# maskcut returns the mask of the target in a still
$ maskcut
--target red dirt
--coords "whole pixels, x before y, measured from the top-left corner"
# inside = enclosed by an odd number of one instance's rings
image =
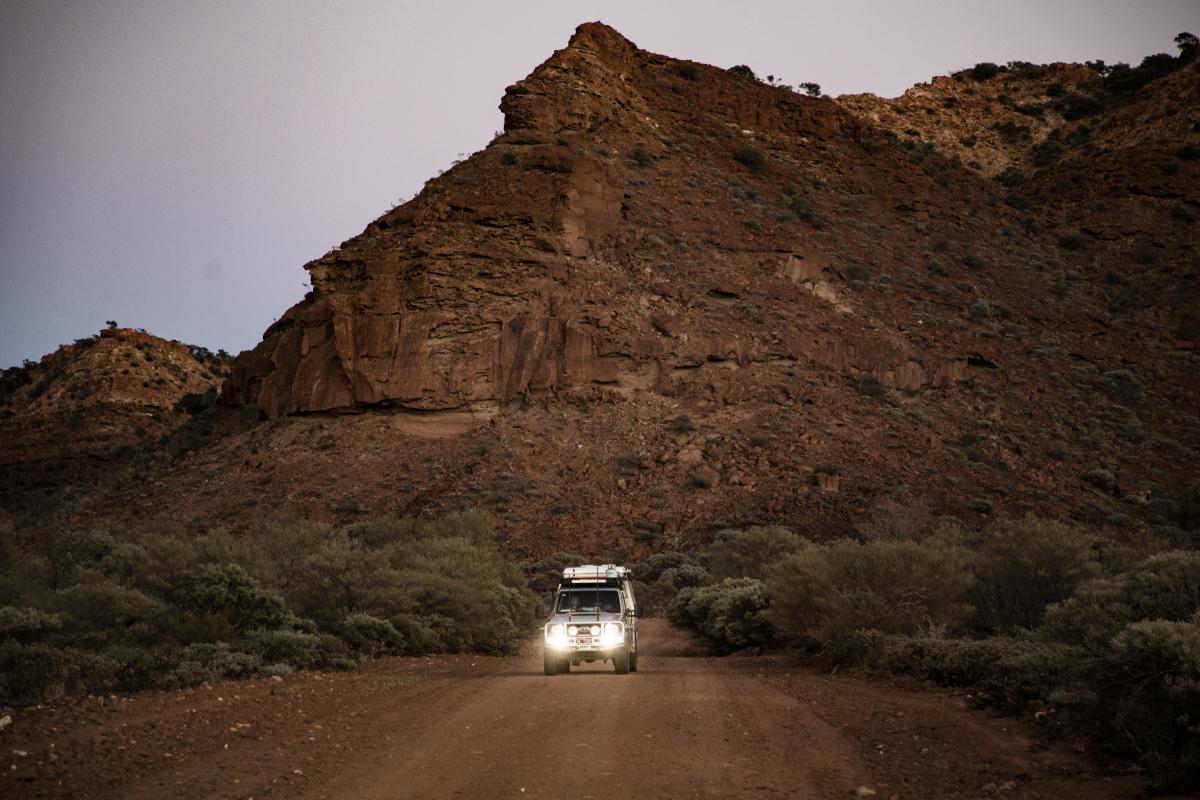
[[[896,797],[1126,798],[1142,794],[1136,778],[1092,776],[1077,755],[1035,747],[1028,725],[971,710],[960,694],[907,689],[867,678],[820,675],[783,656],[711,658],[695,654],[684,634],[655,619],[646,623],[640,671],[627,677],[595,664],[551,679],[542,675],[538,646],[512,658],[457,656],[384,659],[352,674],[299,673],[285,678],[232,682],[181,691],[87,700],[53,709],[30,709],[0,738],[6,762],[0,796],[48,798],[176,798],[351,797],[360,798],[625,796],[630,797],[755,797],[830,798],[860,796]]]

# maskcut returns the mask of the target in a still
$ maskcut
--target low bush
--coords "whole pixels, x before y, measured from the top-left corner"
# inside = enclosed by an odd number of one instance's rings
[[[1070,525],[1029,517],[1019,521],[998,523],[989,530],[976,549],[972,571],[976,579],[968,596],[975,610],[972,627],[982,633],[996,633],[1018,628],[1032,629],[1039,625],[1048,605],[1067,599],[1081,583],[1100,574],[1092,539]]]
[[[726,529],[717,533],[706,554],[709,570],[715,579],[747,577],[763,579],[769,569],[783,557],[801,550],[806,543],[799,536],[780,526],[762,526],[744,530]]]
[[[979,62],[970,70],[970,74],[973,79],[979,81],[985,81],[994,77],[1004,70],[1004,68],[992,62]]]
[[[385,520],[339,528],[303,522],[269,522],[240,534],[217,528],[199,534],[174,523],[153,523],[116,535],[103,531],[73,532],[46,540],[32,539],[28,554],[0,561],[0,703],[40,703],[76,694],[177,686],[270,670],[352,667],[358,660],[388,653],[416,654],[437,651],[513,652],[531,628],[535,598],[519,568],[496,551],[487,517],[472,511],[429,521]]]
[[[775,636],[774,628],[768,617],[769,603],[765,586],[762,581],[752,578],[727,578],[719,583],[700,587],[688,587],[681,590],[668,609],[668,618],[673,624],[694,630],[715,651],[724,652],[772,643]]]
[[[563,571],[566,567],[583,565],[588,562],[583,556],[561,552],[557,552],[535,563],[526,570],[530,588],[542,598],[549,601],[561,581]]]
[[[1078,693],[1086,672],[1080,649],[1065,644],[1010,637],[994,637],[976,640],[890,634],[870,630],[851,633],[836,647],[828,648],[825,654],[837,656],[836,661],[865,663],[875,668],[910,675],[948,685],[973,686],[985,691],[1008,711],[1019,711],[1030,702],[1053,696],[1073,695]]]
[[[712,580],[708,572],[692,554],[671,551],[651,555],[645,563],[633,565],[633,572],[636,578],[634,589],[638,604],[644,614],[651,616],[663,616],[682,588],[705,585]]]
[[[1186,621],[1200,608],[1200,551],[1173,551],[1153,556],[1126,572],[1114,576],[1094,579],[1084,584],[1069,598],[1048,608],[1041,633],[1049,639],[1077,644],[1094,653],[1105,653],[1113,638],[1127,625],[1143,620]]]
[[[629,156],[631,161],[639,167],[647,167],[653,164],[654,158],[644,146],[639,144],[634,147],[630,152]]]
[[[972,610],[966,598],[973,581],[966,551],[954,545],[888,541],[865,543],[844,541],[822,546],[812,546],[784,558],[770,572],[767,580],[772,600],[771,618],[785,639],[804,645],[821,644],[864,628],[890,633],[912,634],[922,630],[957,630],[969,619]]]
[[[873,630],[855,630],[827,642],[821,653],[835,663],[861,663],[951,685],[976,687],[1007,710],[1018,711],[1030,703],[1059,705],[1070,730],[1085,732],[1116,754],[1135,759],[1150,770],[1158,784],[1179,791],[1200,786],[1200,625],[1200,552],[1174,551],[1153,556],[1124,573],[1084,581],[1069,598],[1048,607],[1041,627],[1018,635],[965,640],[891,634]],[[1065,548],[1079,562],[1078,541],[1067,540]],[[773,597],[776,610],[782,602]]]
[[[1126,750],[1136,752],[1162,783],[1176,783],[1180,789],[1195,788],[1200,782],[1200,615],[1199,611],[1187,620],[1146,619],[1127,625],[1114,637],[1101,665],[1099,685],[1105,689],[1096,697],[1095,718],[1108,740],[1124,744]]]
[[[700,68],[695,64],[687,62],[677,62],[672,65],[672,72],[682,78],[692,81],[698,80],[701,76]]]
[[[765,166],[765,158],[761,151],[751,146],[746,145],[739,148],[733,152],[733,156],[734,160],[753,171],[759,171]]]
[[[985,531],[968,532],[951,520],[932,522],[919,508],[906,513],[881,506],[862,527],[865,542],[845,540],[816,545],[779,528],[721,532],[705,557],[720,582],[713,583],[681,554],[665,555],[645,574],[679,589],[667,612],[672,623],[695,631],[716,652],[773,644],[797,645],[831,664],[863,664],[949,685],[977,687],[980,698],[1014,712],[1031,704],[1057,706],[1060,729],[1085,734],[1115,754],[1144,764],[1164,788],[1192,790],[1200,784],[1200,551],[1176,549],[1135,561],[1139,547],[1105,540],[1069,525],[1035,518],[993,522]],[[1192,487],[1158,512],[1175,532],[1197,524],[1200,490]]]

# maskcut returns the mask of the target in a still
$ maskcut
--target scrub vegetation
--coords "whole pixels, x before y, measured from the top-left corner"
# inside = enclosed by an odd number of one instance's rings
[[[384,520],[341,527],[294,521],[270,522],[251,528],[191,530],[175,522],[151,523],[121,534],[103,529],[77,531],[46,539],[18,541],[11,530],[0,533],[0,704],[33,704],[81,694],[183,686],[230,677],[286,673],[299,668],[345,669],[378,655],[468,651],[494,654],[513,653],[530,630],[536,600],[519,567],[497,551],[486,515],[466,511],[434,521]]]
[[[863,665],[954,686],[974,687],[979,698],[1011,713],[1038,709],[1056,731],[1087,735],[1113,754],[1140,762],[1164,784],[1196,786],[1200,760],[1200,551],[1169,548],[1168,537],[1129,544],[1080,528],[1033,517],[997,521],[985,530],[971,533],[949,518],[917,526],[899,509],[900,526],[881,525],[876,513],[859,538],[817,543],[778,526],[721,531],[704,555],[660,554],[641,567],[639,595],[666,612],[672,623],[692,630],[717,653],[761,647],[790,647],[825,665]],[[1195,542],[1196,518],[1183,507],[1176,518],[1193,532],[1182,539]],[[886,535],[894,527],[904,528],[906,539]]]

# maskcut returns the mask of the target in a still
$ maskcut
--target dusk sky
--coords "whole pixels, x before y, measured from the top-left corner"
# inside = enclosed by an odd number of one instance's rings
[[[74,2],[5,0],[0,11],[0,368],[37,358],[74,339],[94,334],[109,319],[163,336],[236,353],[258,343],[263,330],[307,291],[303,265],[351,236],[458,158],[483,148],[503,124],[497,106],[506,86],[526,76],[585,21],[604,20],[644,49],[726,67],[741,63],[791,84],[815,80],[831,95],[869,91],[892,97],[917,82],[983,61],[1138,61],[1150,52],[1176,52],[1172,38],[1183,29],[1200,33],[1200,1],[1144,2],[1076,1],[938,2],[462,2]]]

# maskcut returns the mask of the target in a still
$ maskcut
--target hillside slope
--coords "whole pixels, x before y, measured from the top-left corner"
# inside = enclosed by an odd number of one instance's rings
[[[482,506],[496,513],[498,529],[516,552],[652,550],[702,540],[721,526],[778,520],[820,537],[849,533],[877,505],[913,505],[970,520],[1029,511],[1124,528],[1158,523],[1162,509],[1200,467],[1195,381],[1198,180],[1197,71],[1182,68],[1089,116],[1086,147],[1051,111],[1011,144],[1003,140],[1009,105],[969,101],[1008,85],[943,78],[894,100],[809,98],[740,74],[645,52],[605,25],[592,23],[504,95],[505,132],[334,251],[306,265],[314,289],[235,362],[220,399],[227,408],[261,408],[274,419],[247,428],[232,410],[208,444],[165,467],[152,487],[96,495],[84,515],[170,513],[205,525],[234,524],[266,514],[346,520]],[[1057,82],[1080,94],[1093,85],[1086,67],[1059,64],[1021,91],[1031,95]],[[1063,143],[1055,161],[1031,150],[1056,131]],[[962,140],[973,136],[977,158],[965,159]]]
[[[204,350],[127,328],[110,328],[61,348],[37,362],[5,371],[0,389],[0,482],[8,496],[18,489],[34,491],[96,481],[107,470],[119,468],[135,453],[183,426],[191,417],[182,404],[190,394],[200,403],[205,395],[214,396],[228,364]]]

